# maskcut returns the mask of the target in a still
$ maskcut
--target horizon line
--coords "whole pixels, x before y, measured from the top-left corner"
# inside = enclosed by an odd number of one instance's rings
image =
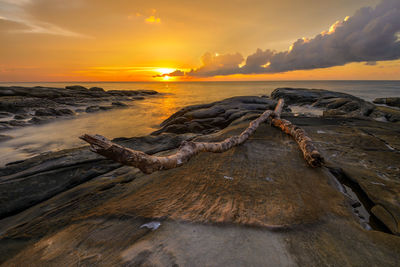
[[[371,81],[371,82],[375,81],[400,82],[400,79],[395,80],[391,79],[390,80],[382,79],[342,79],[344,80],[336,79],[330,80],[318,79],[313,80],[247,80],[249,81],[244,80],[240,80],[236,81],[232,80],[224,81],[225,80],[205,81],[0,81],[0,85],[2,83],[166,83],[164,84],[173,83],[201,83],[224,82],[311,82],[315,81],[316,82],[324,82],[347,81]]]

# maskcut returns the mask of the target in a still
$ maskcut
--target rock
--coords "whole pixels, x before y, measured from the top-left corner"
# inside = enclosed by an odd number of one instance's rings
[[[58,115],[68,115],[66,116],[74,115],[74,112],[72,110],[65,108],[61,108],[63,109],[58,109],[57,111]]]
[[[193,122],[188,124],[188,128],[189,132],[196,133],[200,133],[206,128],[197,122]]]
[[[389,228],[391,232],[395,234],[400,235],[400,222],[397,222],[394,216],[383,207],[379,204],[372,207],[371,212],[378,218]]]
[[[370,231],[363,229],[348,199],[339,189],[339,175],[346,175],[368,193],[369,199],[395,216],[399,187],[396,179],[400,171],[387,166],[399,166],[397,154],[388,150],[382,140],[391,144],[398,140],[399,125],[351,118],[287,118],[305,129],[328,160],[327,166],[345,167],[340,173],[328,168],[314,169],[307,167],[295,142],[279,130],[263,123],[247,142],[224,153],[200,153],[184,165],[178,168],[146,175],[131,167],[116,166],[90,151],[87,147],[43,155],[0,169],[0,190],[8,193],[1,196],[0,209],[4,217],[0,222],[0,261],[4,266],[85,265],[123,265],[254,266],[263,266],[266,262],[272,266],[312,266],[317,265],[348,266],[397,266],[400,249],[400,237],[378,230]],[[179,135],[162,133],[158,135],[138,138],[120,138],[115,141],[132,148],[150,153],[170,154],[185,140],[219,141],[241,132],[249,124],[244,118],[258,115],[250,109],[241,122],[209,135]],[[374,174],[378,168],[392,183],[382,186],[371,182],[388,183]],[[232,110],[232,104],[242,103],[236,99],[224,102],[227,110]],[[148,229],[142,226],[157,222],[158,229]],[[354,174],[350,170],[361,170],[367,173]]]
[[[0,142],[6,141],[12,139],[13,137],[8,135],[4,135],[0,134]]]
[[[0,112],[0,118],[6,118],[11,117],[14,115],[12,113],[6,112]]]
[[[90,90],[88,91],[97,92],[105,92],[103,88],[97,87],[92,87],[88,89]]]
[[[16,114],[14,117],[15,120],[24,120],[30,117],[28,114]]]
[[[68,89],[73,90],[83,91],[85,91],[89,90],[85,87],[78,85],[75,85],[71,86],[67,86],[64,88]]]
[[[182,134],[185,133],[190,132],[189,128],[185,125],[173,124],[172,125],[168,125],[163,132],[172,133]]]
[[[111,106],[100,106],[99,109],[102,110],[110,110],[114,108]]]
[[[142,96],[133,96],[132,99],[135,100],[143,100],[146,99]]]
[[[250,112],[252,113],[259,114],[267,109],[271,109],[275,107],[276,101],[267,98],[243,96],[244,97],[235,97],[209,104],[188,106],[180,110],[161,123],[162,129],[161,129],[151,134],[158,134],[164,132],[181,133],[190,132],[194,133],[213,132],[226,127],[233,121]]]
[[[293,117],[289,115],[288,120],[304,128],[327,161],[325,167],[314,169],[307,166],[294,140],[266,123],[261,125],[247,142],[224,153],[199,153],[181,167],[146,175],[134,168],[115,164],[93,153],[86,147],[50,153],[0,168],[0,204],[0,263],[6,266],[87,265],[115,265],[262,266],[267,263],[272,266],[312,266],[317,265],[340,266],[397,266],[400,252],[399,224],[400,218],[400,186],[398,182],[400,175],[399,139],[400,123],[386,123],[360,118]],[[157,135],[115,139],[119,144],[151,154],[168,155],[174,153],[181,143],[189,140],[215,142],[241,133],[252,119],[261,113],[261,106],[273,110],[276,101],[258,97],[237,97],[213,103],[183,108],[166,120]],[[387,226],[390,230],[371,224],[373,231],[367,230],[369,217],[359,213],[357,218],[354,210],[358,202],[371,209],[370,217]],[[201,128],[213,134],[170,134],[168,130],[180,132],[197,131]],[[343,190],[346,184],[360,196],[358,201]],[[158,229],[148,229],[141,226],[158,222]],[[337,107],[326,111],[347,112]],[[215,112],[215,117],[202,117],[209,112]],[[200,118],[194,118],[195,111],[200,111]]]
[[[89,112],[100,110],[109,110],[111,106],[122,106],[125,104],[121,101],[132,101],[132,99],[141,100],[150,95],[158,93],[154,91],[138,90],[116,90],[106,91],[99,87],[92,87],[89,89],[79,85],[74,85],[63,88],[59,88],[39,86],[32,87],[12,86],[8,87],[0,86],[0,118],[10,119],[17,114],[16,119],[21,120],[27,119],[30,117],[22,118],[27,114],[33,114],[36,116],[49,117],[41,122],[54,120],[60,117],[74,115],[73,111],[78,107],[84,107],[99,106],[99,108],[89,108]],[[0,128],[0,131],[12,126],[7,123],[6,127],[4,123]],[[113,101],[115,103],[122,103],[112,105]]]
[[[7,123],[12,126],[16,126],[20,127],[21,126],[25,126],[26,123],[24,121],[16,120],[11,120]]]
[[[13,128],[7,123],[9,122],[1,122],[0,120],[0,130],[7,130]]]
[[[380,104],[385,104],[389,106],[400,107],[400,97],[389,97],[387,98],[376,98],[373,102],[373,103]]]
[[[119,102],[112,102],[112,105],[115,106],[122,107],[126,107],[127,105],[123,103],[118,101]]]
[[[371,118],[378,119],[384,118],[386,120],[390,122],[399,122],[400,120],[400,110],[394,109],[389,107],[381,106],[377,106],[374,110],[370,115]]]
[[[158,94],[158,92],[154,90],[138,90],[139,93],[147,95],[153,95]]]
[[[32,124],[40,124],[48,121],[49,120],[42,117],[32,117],[33,118],[28,121],[28,122]]]
[[[96,112],[100,110],[100,107],[98,106],[90,106],[88,107],[87,107],[85,111],[88,113],[91,113]]]
[[[319,89],[288,88],[278,88],[271,93],[271,97],[276,100],[280,98],[284,98],[287,105],[309,105],[312,107],[325,108],[327,117],[328,116],[363,117],[368,117],[376,107],[374,105],[364,100],[348,94]]]
[[[53,108],[48,108],[44,109],[39,109],[35,111],[35,116],[57,116],[58,114],[57,110]]]

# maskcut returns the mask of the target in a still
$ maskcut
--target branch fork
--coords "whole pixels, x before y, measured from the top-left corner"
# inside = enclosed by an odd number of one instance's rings
[[[307,163],[312,167],[318,167],[322,165],[324,161],[322,157],[313,144],[310,138],[306,135],[305,131],[286,120],[281,119],[280,117],[284,104],[284,100],[280,99],[274,111],[270,110],[265,111],[261,116],[251,122],[248,127],[239,135],[232,136],[220,142],[202,142],[184,141],[175,154],[164,156],[157,156],[149,155],[143,152],[124,147],[115,143],[100,135],[93,135],[85,134],[79,138],[90,144],[90,149],[94,152],[127,166],[131,166],[139,168],[144,173],[149,174],[157,171],[170,169],[178,167],[184,164],[197,154],[201,152],[206,152],[221,153],[226,151],[245,142],[256,130],[260,124],[270,119],[273,126],[277,127],[294,138],[299,146]]]

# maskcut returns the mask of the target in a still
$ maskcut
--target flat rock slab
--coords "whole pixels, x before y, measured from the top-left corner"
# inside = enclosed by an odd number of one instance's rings
[[[279,130],[263,123],[246,143],[220,154],[201,153],[179,168],[145,175],[134,168],[117,165],[106,171],[113,164],[94,155],[85,148],[38,157],[1,169],[0,184],[12,182],[14,195],[7,199],[8,205],[16,207],[27,187],[49,192],[53,183],[35,183],[38,173],[50,181],[57,181],[51,172],[58,172],[60,177],[67,166],[74,166],[76,171],[72,176],[83,177],[82,170],[89,167],[101,167],[105,170],[93,177],[81,180],[73,186],[65,186],[66,174],[59,181],[62,189],[50,196],[36,199],[35,203],[15,211],[13,216],[5,216],[0,222],[0,261],[6,266],[104,265],[208,266],[397,266],[400,261],[400,239],[398,235],[399,191],[399,124],[378,122],[366,119],[285,117],[305,129],[327,161],[326,167],[314,169],[307,166],[297,145],[291,138]],[[164,125],[192,124],[197,120],[212,119],[212,115],[224,120],[240,110],[231,111],[233,103],[246,105],[236,119],[220,131],[206,135],[165,133],[168,126],[155,135],[139,138],[122,138],[115,141],[129,147],[150,153],[171,154],[183,140],[218,141],[239,133],[248,126],[249,120],[259,115],[258,106],[274,105],[274,101],[257,98],[236,98],[228,101],[186,108],[172,116]],[[355,184],[368,200],[369,205],[364,207],[388,228],[367,230],[355,211],[356,201],[344,188],[345,180]],[[208,122],[200,121],[204,128]]]
[[[5,265],[105,265],[168,265],[201,266],[207,265],[254,266],[269,264],[281,266],[305,266],[338,265],[342,266],[373,265],[396,266],[400,259],[400,238],[394,235],[363,229],[354,214],[347,198],[335,188],[335,178],[327,168],[313,169],[307,167],[294,141],[278,130],[263,124],[246,143],[227,152],[219,154],[203,153],[194,158],[186,165],[176,169],[145,175],[133,168],[122,167],[75,187],[18,214],[0,221],[2,237],[0,242]],[[248,123],[240,123],[215,134],[200,138],[204,140],[220,140],[244,129]],[[161,223],[157,229],[150,229],[142,226],[152,222]],[[313,133],[313,121],[305,121],[309,131]]]

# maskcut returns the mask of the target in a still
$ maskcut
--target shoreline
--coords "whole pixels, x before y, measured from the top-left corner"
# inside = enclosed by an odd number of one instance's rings
[[[34,87],[28,87],[12,86],[8,87],[0,86],[0,131],[9,130],[18,127],[28,126],[34,124],[41,124],[61,118],[69,117],[85,113],[90,113],[109,110],[123,107],[127,107],[127,103],[139,100],[143,100],[149,96],[158,94],[158,92],[150,90],[112,90],[106,91],[102,88],[98,87],[87,88],[79,85],[74,85],[63,88],[36,86]]]

